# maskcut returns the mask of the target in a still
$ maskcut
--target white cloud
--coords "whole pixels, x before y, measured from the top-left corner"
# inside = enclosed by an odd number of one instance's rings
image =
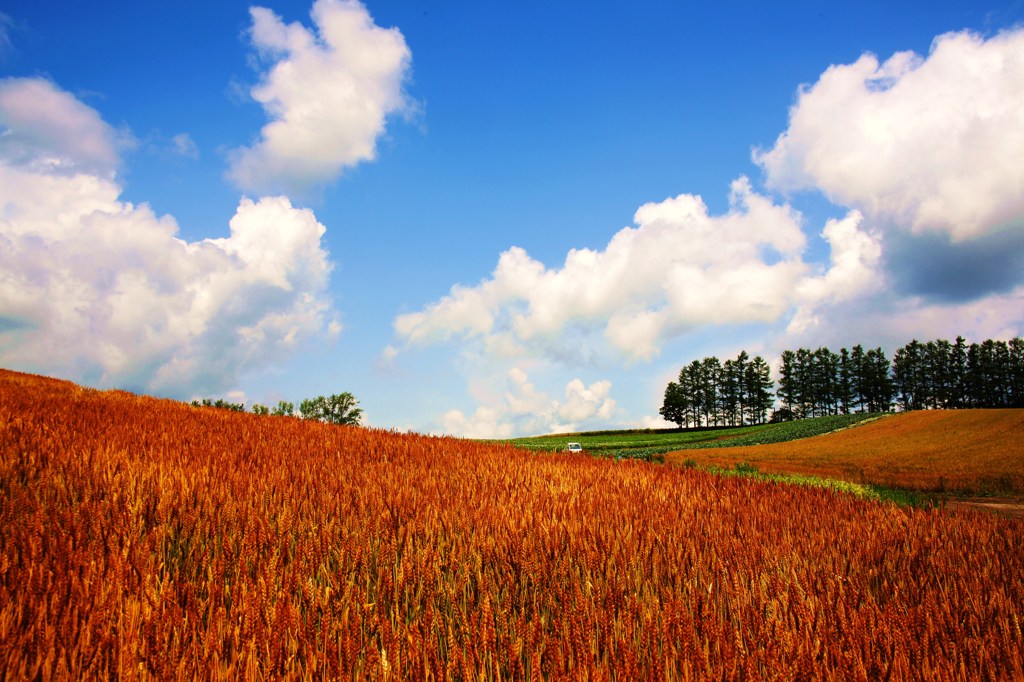
[[[628,419],[618,422],[614,428],[626,430],[645,430],[674,429],[678,426],[671,422],[666,421],[659,415],[642,415],[638,418]],[[666,378],[663,384],[658,386],[660,392],[668,382],[676,379],[675,374],[673,376]]]
[[[334,180],[343,169],[375,157],[377,138],[384,132],[387,115],[406,109],[402,86],[410,65],[410,52],[400,31],[377,26],[364,6],[354,0],[317,0],[311,9],[314,31],[298,23],[286,24],[268,8],[252,7],[250,39],[262,58],[273,64],[250,93],[272,119],[261,130],[260,139],[251,147],[234,150],[230,175],[241,188],[251,190],[302,189]]]
[[[469,415],[457,409],[449,410],[441,419],[443,433],[472,438],[509,438],[517,436],[574,431],[588,424],[607,423],[615,414],[616,402],[611,397],[611,382],[606,380],[597,381],[587,386],[577,377],[565,384],[564,401],[555,400],[536,388],[524,370],[513,366],[505,376],[506,387],[500,396],[485,400]]]
[[[442,419],[442,428],[443,434],[469,438],[483,438],[506,439],[516,436],[513,423],[502,421],[502,415],[495,409],[481,406],[471,415],[467,416],[462,411],[455,409],[446,412]]]
[[[780,190],[820,189],[835,203],[861,210],[872,224],[918,232],[939,231],[958,241],[1024,226],[1024,173],[1020,172],[1024,149],[1024,28],[985,39],[968,31],[938,36],[927,58],[901,51],[882,63],[868,53],[852,64],[831,66],[813,86],[803,88],[790,114],[789,126],[770,151],[753,153],[755,159],[765,170],[769,186]]]
[[[560,419],[573,424],[585,422],[595,418],[605,421],[611,420],[616,404],[610,397],[611,381],[605,380],[596,382],[587,387],[577,377],[568,383],[565,390],[565,402],[559,405],[556,412]]]
[[[514,367],[507,372],[507,383],[508,387],[504,394],[505,411],[513,415],[534,415],[554,408],[555,404],[544,394],[536,390],[525,371],[518,367]]]
[[[199,159],[200,155],[199,148],[188,133],[180,133],[173,136],[171,141],[173,153],[179,156],[195,160]]]
[[[230,224],[230,237],[192,242],[181,241],[174,218],[155,215],[148,206],[123,202],[112,171],[116,163],[115,134],[94,111],[44,80],[0,83],[0,117],[16,144],[5,146],[0,157],[0,361],[4,366],[51,373],[97,385],[126,387],[181,397],[230,389],[244,369],[276,361],[303,339],[323,332],[333,315],[326,291],[331,264],[320,243],[325,230],[311,211],[293,207],[286,198],[242,199]]]
[[[882,289],[885,283],[885,276],[879,267],[882,254],[880,237],[862,229],[863,217],[858,211],[852,211],[842,220],[829,219],[821,235],[830,244],[831,264],[829,269],[821,275],[808,277],[800,282],[796,290],[799,306],[787,328],[791,333],[798,334],[818,323],[814,312],[824,306],[831,306],[859,298]]]
[[[395,318],[397,336],[412,344],[442,341],[455,337],[483,340],[488,349],[510,355],[558,346],[574,331],[585,333],[593,327],[603,331],[604,339],[629,360],[648,359],[656,355],[665,339],[702,325],[776,320],[787,311],[806,267],[801,258],[805,242],[796,212],[754,192],[744,177],[732,184],[730,212],[712,217],[699,196],[685,195],[640,207],[635,214],[636,227],[626,227],[615,235],[604,250],[571,249],[561,269],[549,269],[516,246],[503,253],[492,276],[475,287],[454,286],[449,295],[419,311]]]
[[[124,142],[119,133],[105,123],[97,112],[47,80],[36,78],[9,78],[0,80],[0,161],[8,166],[24,168],[40,172],[72,174],[82,172],[105,177],[112,177],[119,160],[119,148]]]
[[[919,297],[892,297],[887,290],[869,294],[843,304],[820,306],[806,325],[791,324],[771,344],[777,353],[786,348],[828,346],[834,349],[859,343],[871,346],[880,345],[891,351],[914,339],[923,340],[943,338],[950,340],[961,334],[969,341],[982,341],[986,339],[1008,339],[1021,334],[1024,329],[1024,286],[1004,294],[992,295],[967,303],[930,302]]]
[[[929,304],[918,299],[901,301],[875,315],[867,308],[860,317],[864,328],[882,330],[893,336],[894,343],[904,344],[911,338],[942,338],[953,339],[958,333],[973,341],[981,342],[987,339],[1008,339],[1021,334],[1024,329],[1024,287],[1004,295],[995,295],[970,303],[948,305],[939,303]]]

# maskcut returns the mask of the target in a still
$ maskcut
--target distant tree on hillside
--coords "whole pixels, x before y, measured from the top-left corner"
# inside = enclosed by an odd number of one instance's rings
[[[922,344],[915,339],[895,352],[893,363],[893,377],[897,390],[897,402],[903,410],[921,409],[1022,407],[1024,403],[1024,343],[1019,337],[1008,341],[988,340],[968,346],[961,336],[952,343],[942,338]]]
[[[275,416],[293,416],[294,412],[294,405],[293,403],[281,400],[279,401],[277,406],[271,409],[271,414]]]
[[[881,347],[867,351],[864,355],[864,360],[861,368],[860,385],[864,407],[870,412],[886,412],[890,410],[896,393],[895,385],[890,375],[890,363]]]
[[[741,425],[745,423],[764,423],[774,401],[773,384],[767,362],[759,355],[752,359],[744,350],[736,358],[721,362],[716,356],[694,361],[680,370],[678,382],[670,382],[666,388],[660,413],[668,421],[675,423],[681,428],[691,426]]]
[[[836,378],[836,387],[835,396],[839,412],[843,414],[849,414],[852,410],[852,405],[854,401],[854,374],[850,351],[844,347],[840,350],[838,362],[838,372]]]
[[[663,418],[667,421],[675,423],[680,430],[686,424],[688,416],[686,405],[686,397],[682,394],[679,383],[674,382],[669,382],[666,388],[662,406],[659,412]]]
[[[303,400],[300,405],[300,414],[305,419],[310,419],[333,424],[352,425],[359,425],[361,422],[363,410],[358,407],[358,401],[349,391],[339,394],[327,396],[321,396],[311,399]]]
[[[212,407],[220,409],[225,409],[230,411],[243,412],[245,411],[244,403],[234,403],[221,399],[213,400],[209,398],[205,398],[201,400],[193,400],[190,404],[194,407]]]
[[[770,367],[765,359],[758,355],[753,358],[746,366],[744,372],[744,382],[745,410],[747,422],[754,424],[764,423],[768,418],[768,413],[774,403],[774,383],[771,377]]]
[[[902,410],[912,410],[919,409],[924,406],[924,397],[927,390],[927,379],[923,376],[922,345],[914,338],[910,343],[896,351],[893,358],[893,377],[897,390],[897,402]]]
[[[252,406],[252,410],[253,414],[260,415],[285,416],[293,416],[294,408],[294,403],[283,401],[279,401],[277,406],[273,408],[257,403]]]
[[[778,398],[782,403],[782,408],[789,419],[802,419],[804,415],[801,405],[802,401],[802,388],[797,368],[797,353],[791,350],[783,350],[778,370]]]
[[[827,348],[784,350],[780,357],[777,397],[780,404],[772,413],[772,422],[860,411],[888,412],[895,402],[901,410],[967,408],[1024,407],[1024,340],[1018,337],[1007,341],[988,340],[968,345],[959,335],[953,343],[942,339],[922,343],[915,339],[895,352],[891,364],[881,347],[866,350],[859,344],[836,353]],[[661,415],[680,426],[740,425],[763,422],[774,405],[773,383],[767,363],[759,356],[751,359],[745,351],[723,363],[714,357],[695,360],[681,369],[678,382],[671,382],[666,389]]]
[[[701,360],[700,379],[705,425],[719,425],[721,415],[720,410],[719,393],[721,388],[722,368],[721,362],[718,357],[711,356]]]
[[[1019,408],[1024,407],[1024,339],[1015,336],[1008,344],[1009,360],[1008,374],[1009,394],[1009,402],[1010,406]]]

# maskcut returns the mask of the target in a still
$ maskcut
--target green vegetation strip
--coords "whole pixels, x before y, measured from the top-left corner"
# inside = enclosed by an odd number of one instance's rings
[[[765,425],[760,431],[744,433],[737,437],[701,445],[690,445],[680,449],[700,447],[725,447],[750,446],[786,442],[826,434],[853,426],[880,417],[883,413],[856,413],[844,415],[834,415],[796,421]]]
[[[662,461],[664,453],[681,450],[757,445],[790,441],[825,434],[877,418],[880,413],[854,413],[856,414],[826,416],[789,422],[725,428],[674,430],[611,431],[574,433],[514,439],[503,441],[524,449],[546,451],[563,451],[568,442],[579,442],[586,451],[594,456]]]
[[[922,507],[932,506],[936,503],[933,497],[919,492],[820,477],[811,475],[793,474],[774,474],[760,472],[756,466],[743,462],[737,463],[733,469],[724,469],[717,467],[697,467],[690,459],[683,464],[688,468],[698,468],[717,475],[728,476],[741,476],[758,480],[794,485],[823,488],[865,499],[892,502],[903,506]]]

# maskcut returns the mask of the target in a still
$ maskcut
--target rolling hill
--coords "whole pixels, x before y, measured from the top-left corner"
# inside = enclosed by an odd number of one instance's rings
[[[253,415],[112,391],[94,391],[67,382],[0,370],[0,668],[9,679],[738,679],[1019,679],[1024,677],[1024,521],[991,514],[880,503],[829,490],[628,460],[525,451],[511,446],[317,423],[290,417]]]
[[[688,461],[705,466],[732,467],[741,462],[748,463],[765,472],[808,474],[856,482],[933,492],[1024,494],[1024,409],[920,411],[897,414],[831,433],[783,443],[709,449],[689,449],[666,455],[666,461],[680,463]]]

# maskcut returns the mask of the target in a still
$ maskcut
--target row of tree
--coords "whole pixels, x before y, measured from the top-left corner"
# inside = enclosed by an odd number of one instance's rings
[[[350,392],[302,400],[298,409],[301,418],[336,424],[359,425],[362,419],[363,411],[358,405],[358,401]],[[260,415],[285,416],[294,416],[295,403],[279,401],[277,406],[273,408],[257,403],[252,406],[252,413]],[[195,399],[191,404],[197,407],[212,407],[240,412],[246,412],[244,403],[233,403],[222,399],[212,400],[207,398],[200,401]]]
[[[1024,407],[1024,340],[1018,337],[1007,342],[990,340],[968,345],[961,336],[952,343],[942,339],[921,344],[916,339],[897,351],[893,361],[893,378],[897,393],[897,401],[902,409]]]
[[[780,357],[778,398],[780,405],[774,418],[779,421],[861,411],[882,412],[889,410],[895,394],[894,384],[890,376],[890,362],[881,348],[865,350],[860,344],[850,350],[843,348],[836,354],[824,346],[813,351],[805,348],[784,351]]]
[[[668,421],[674,422],[681,428],[690,426],[752,424],[766,421],[773,402],[773,383],[767,362],[760,356],[750,357],[744,350],[736,358],[722,363],[716,356],[695,360],[681,369],[678,382],[670,382],[666,389],[661,414]]]
[[[836,353],[827,348],[787,350],[780,356],[777,393],[767,364],[759,355],[751,360],[745,350],[735,359],[722,363],[715,356],[694,361],[682,368],[678,378],[666,387],[661,415],[681,427],[736,425],[763,423],[771,409],[773,422],[859,411],[888,412],[895,404],[902,410],[949,408],[1024,407],[1024,341],[1017,337],[1008,342],[991,340],[968,345],[961,336],[954,341],[938,340],[922,343],[915,340],[897,350],[891,363],[882,348],[864,349],[860,344]]]

